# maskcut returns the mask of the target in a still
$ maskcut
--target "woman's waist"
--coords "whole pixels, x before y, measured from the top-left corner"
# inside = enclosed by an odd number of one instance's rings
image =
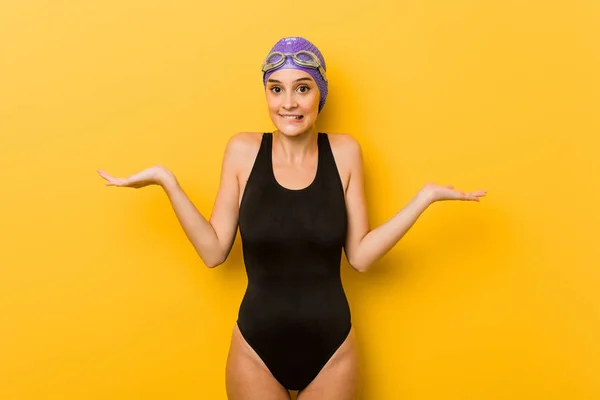
[[[275,326],[286,327],[292,329],[304,329],[311,326],[320,329],[326,329],[333,325],[348,325],[350,321],[350,306],[342,289],[334,289],[328,292],[313,291],[300,293],[288,292],[284,295],[277,291],[271,290],[266,292],[262,290],[259,295],[251,291],[246,291],[239,308],[238,318],[244,323],[262,327]]]
[[[265,285],[264,283],[249,283],[240,306],[249,308],[253,313],[277,315],[298,314],[299,318],[316,314],[334,314],[349,307],[346,295],[340,280],[333,280],[327,283],[321,282],[304,283],[300,282],[291,282]]]

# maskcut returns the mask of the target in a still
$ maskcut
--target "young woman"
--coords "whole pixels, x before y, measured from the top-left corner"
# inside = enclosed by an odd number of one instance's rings
[[[297,391],[298,400],[354,399],[357,391],[357,352],[349,307],[340,278],[341,252],[343,248],[351,267],[363,273],[398,242],[431,203],[443,200],[478,201],[487,191],[464,192],[432,183],[425,184],[406,206],[385,223],[372,230],[369,225],[363,188],[363,167],[360,145],[349,134],[330,135],[316,131],[315,124],[326,99],[328,86],[325,61],[320,51],[309,41],[300,37],[288,37],[277,41],[262,65],[263,79],[269,112],[276,129],[272,132],[245,132],[234,135],[228,142],[223,159],[220,185],[211,217],[207,221],[196,209],[179,185],[173,173],[159,164],[125,178],[115,178],[103,170],[98,171],[108,185],[138,188],[156,183],[164,189],[187,236],[206,265],[212,269],[226,261],[239,226],[248,283],[233,330],[226,369],[226,389],[230,400],[281,400],[290,398],[290,390]]]

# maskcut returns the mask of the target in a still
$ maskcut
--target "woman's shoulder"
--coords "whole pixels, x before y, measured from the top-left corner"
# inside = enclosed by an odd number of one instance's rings
[[[347,133],[328,133],[329,142],[335,157],[350,161],[355,159],[361,156],[361,148],[358,140],[351,135]]]
[[[230,137],[229,144],[238,147],[252,146],[256,146],[257,142],[259,145],[262,139],[263,132],[238,132]]]
[[[248,153],[256,152],[260,145],[262,139],[263,133],[261,132],[238,132],[230,137],[228,142],[226,151],[234,153],[238,156],[242,156]]]
[[[231,164],[236,171],[244,170],[253,163],[259,150],[263,134],[262,132],[238,132],[229,138],[225,151],[225,159],[227,163]]]

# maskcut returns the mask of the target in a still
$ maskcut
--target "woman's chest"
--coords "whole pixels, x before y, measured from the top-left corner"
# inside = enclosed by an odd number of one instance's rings
[[[257,186],[252,185],[248,188],[240,210],[239,221],[240,232],[244,241],[259,242],[317,242],[329,245],[344,243],[347,229],[347,217],[344,197],[340,190],[326,185],[310,186],[307,190],[295,191],[289,191],[273,185]]]

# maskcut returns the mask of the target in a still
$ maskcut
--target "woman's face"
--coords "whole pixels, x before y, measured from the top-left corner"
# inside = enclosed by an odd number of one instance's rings
[[[268,104],[270,116],[274,124],[279,131],[284,134],[294,136],[304,133],[313,129],[318,115],[318,109],[320,97],[320,93],[318,87],[312,77],[307,73],[303,71],[295,69],[280,69],[271,74],[267,80],[266,89],[266,99]],[[291,115],[298,116],[301,118],[286,118],[285,115]]]

